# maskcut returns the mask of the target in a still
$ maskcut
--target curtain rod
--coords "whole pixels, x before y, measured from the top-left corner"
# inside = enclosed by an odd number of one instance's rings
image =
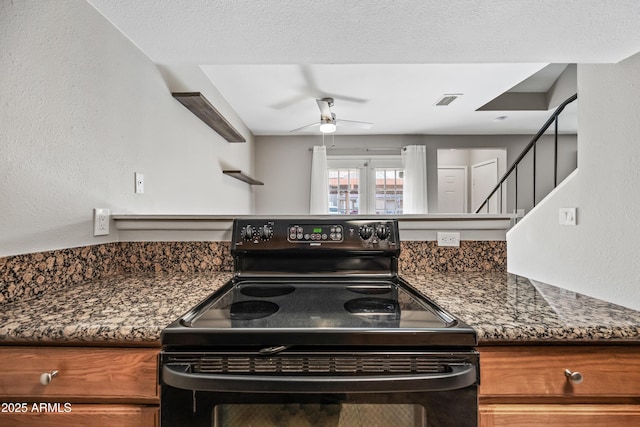
[[[399,152],[403,149],[398,147],[382,148],[368,148],[364,147],[344,148],[333,148],[327,147],[327,151],[362,151],[366,152],[375,151],[395,151]],[[313,151],[313,148],[309,148],[308,151]]]

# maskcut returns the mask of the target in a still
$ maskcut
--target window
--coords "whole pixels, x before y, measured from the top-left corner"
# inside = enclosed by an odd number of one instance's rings
[[[328,156],[329,202],[329,213],[333,213],[345,215],[356,214],[382,214],[393,215],[402,213],[403,172],[400,156],[374,156],[367,158],[352,156]]]
[[[403,170],[398,168],[375,168],[375,214],[402,214]]]
[[[330,166],[328,170],[329,188],[329,205],[330,213],[333,211],[338,214],[356,214],[360,213],[360,169],[356,168],[341,168],[331,169]]]

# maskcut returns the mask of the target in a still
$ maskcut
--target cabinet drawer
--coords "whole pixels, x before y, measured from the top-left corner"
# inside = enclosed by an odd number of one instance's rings
[[[5,402],[8,396],[18,401],[44,401],[53,400],[69,402],[123,402],[158,403],[157,371],[159,349],[51,347],[0,347],[0,396]],[[41,385],[40,380],[41,374],[58,371],[48,385]]]
[[[640,396],[640,347],[620,346],[604,346],[546,347],[539,346],[529,347],[521,346],[516,348],[504,347],[480,347],[481,376],[480,397],[500,396],[555,397],[567,396],[572,397],[633,397]],[[582,383],[576,384],[568,380],[564,370],[581,373],[583,377]]]
[[[30,412],[22,413],[0,413],[0,424],[4,427],[26,427],[30,426],[47,427],[101,427],[105,426],[114,427],[158,427],[158,407],[151,407],[128,405],[121,405],[101,404],[97,405],[87,404],[72,404],[69,412],[63,413]]]
[[[604,426],[627,427],[637,427],[640,423],[640,406],[632,405],[509,405],[496,404],[498,405],[481,405],[479,412],[480,427],[536,427],[540,426],[551,427],[599,427]]]

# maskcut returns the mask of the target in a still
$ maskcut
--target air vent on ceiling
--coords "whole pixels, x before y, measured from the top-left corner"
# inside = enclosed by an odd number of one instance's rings
[[[435,106],[447,106],[460,96],[462,96],[462,94],[444,94],[435,104]]]

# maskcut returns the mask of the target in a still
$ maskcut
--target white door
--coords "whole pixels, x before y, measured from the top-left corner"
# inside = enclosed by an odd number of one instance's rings
[[[438,211],[441,213],[467,213],[467,193],[466,184],[467,176],[466,167],[462,166],[456,167],[438,167]]]
[[[472,181],[472,208],[474,212],[486,198],[496,185],[498,181],[498,158],[472,165],[471,173]],[[486,204],[480,213],[498,213],[498,203],[499,191],[493,196],[488,203],[488,212]]]

